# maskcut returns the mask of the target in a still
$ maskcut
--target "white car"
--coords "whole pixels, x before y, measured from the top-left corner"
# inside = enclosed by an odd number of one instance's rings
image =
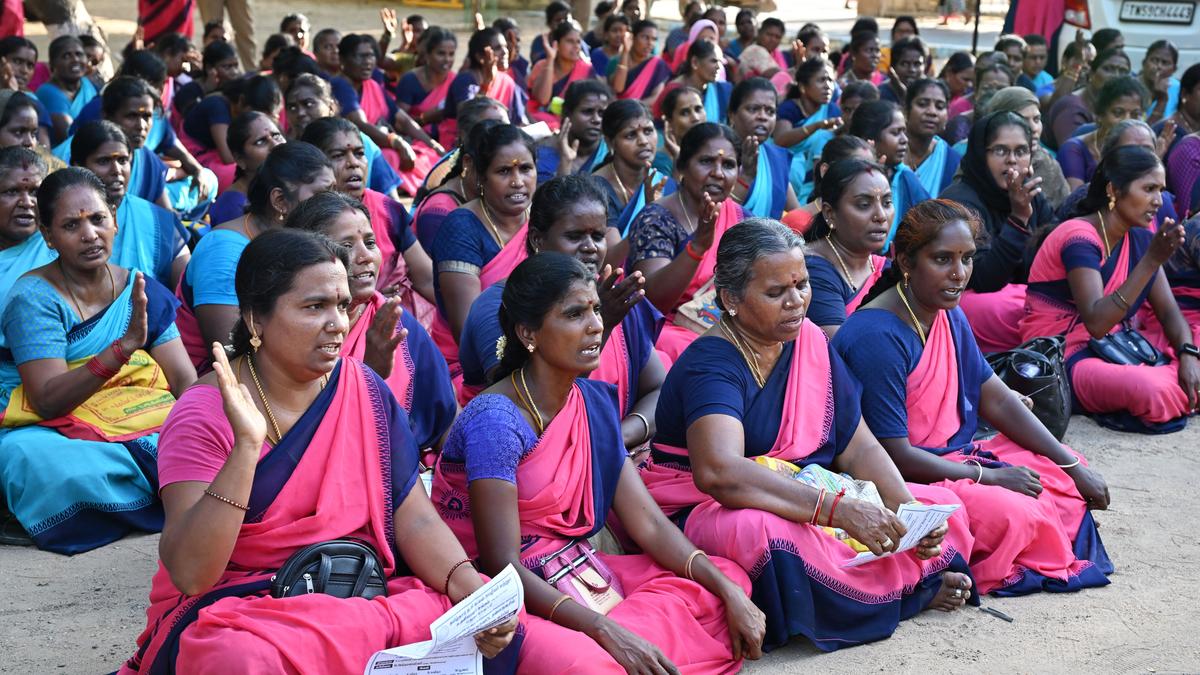
[[[1169,39],[1179,50],[1179,61],[1175,77],[1179,76],[1188,66],[1200,61],[1200,28],[1197,24],[1197,2],[1193,0],[1065,0],[1064,23],[1058,35],[1059,55],[1074,38],[1076,29],[1083,29],[1087,35],[1102,28],[1117,28],[1125,37],[1125,51],[1129,54],[1135,72],[1140,69],[1147,48],[1158,39]]]

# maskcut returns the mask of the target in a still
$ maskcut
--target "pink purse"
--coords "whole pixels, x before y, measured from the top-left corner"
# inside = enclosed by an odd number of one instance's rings
[[[543,575],[548,583],[577,602],[601,614],[606,614],[624,599],[623,588],[613,572],[596,556],[593,548],[585,539],[570,544],[549,556],[542,564]]]

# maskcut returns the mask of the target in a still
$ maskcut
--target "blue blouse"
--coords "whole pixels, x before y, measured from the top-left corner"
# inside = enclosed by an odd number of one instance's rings
[[[236,271],[242,252],[250,241],[239,231],[215,229],[209,232],[198,243],[188,264],[184,276],[185,285],[190,291],[190,305],[193,309],[205,304],[239,306],[234,283]]]
[[[444,314],[444,305],[440,287],[440,273],[446,271],[479,274],[483,267],[502,250],[500,246],[479,219],[472,211],[460,207],[448,214],[437,232],[430,255],[433,261],[435,294],[439,310]]]
[[[193,106],[184,117],[183,127],[188,136],[204,147],[210,149],[215,149],[215,142],[212,137],[211,126],[219,124],[229,125],[232,121],[230,105],[223,95],[215,94],[206,97]]]

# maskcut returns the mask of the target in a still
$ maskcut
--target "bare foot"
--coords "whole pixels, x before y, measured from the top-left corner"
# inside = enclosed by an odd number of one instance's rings
[[[944,572],[942,586],[928,608],[947,612],[956,610],[964,604],[970,596],[971,580],[966,574],[951,572]]]

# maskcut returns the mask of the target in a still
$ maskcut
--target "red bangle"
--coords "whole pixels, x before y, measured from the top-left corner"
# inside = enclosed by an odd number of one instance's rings
[[[703,254],[700,254],[695,251],[692,246],[692,242],[689,241],[685,247],[685,251],[689,257],[698,262],[701,262],[703,259]]]
[[[114,370],[106,366],[94,355],[85,365],[88,370],[95,376],[106,382],[119,374],[119,370]]]
[[[119,339],[114,341],[110,346],[119,362],[123,364],[128,363],[130,356],[126,354],[120,344]]]
[[[831,508],[827,522],[827,526],[832,528],[832,523],[836,507],[846,493],[846,489],[842,488],[836,495],[832,503]]]
[[[813,515],[809,522],[816,526],[819,515],[822,506],[827,493],[827,489],[822,488],[818,495]]]

